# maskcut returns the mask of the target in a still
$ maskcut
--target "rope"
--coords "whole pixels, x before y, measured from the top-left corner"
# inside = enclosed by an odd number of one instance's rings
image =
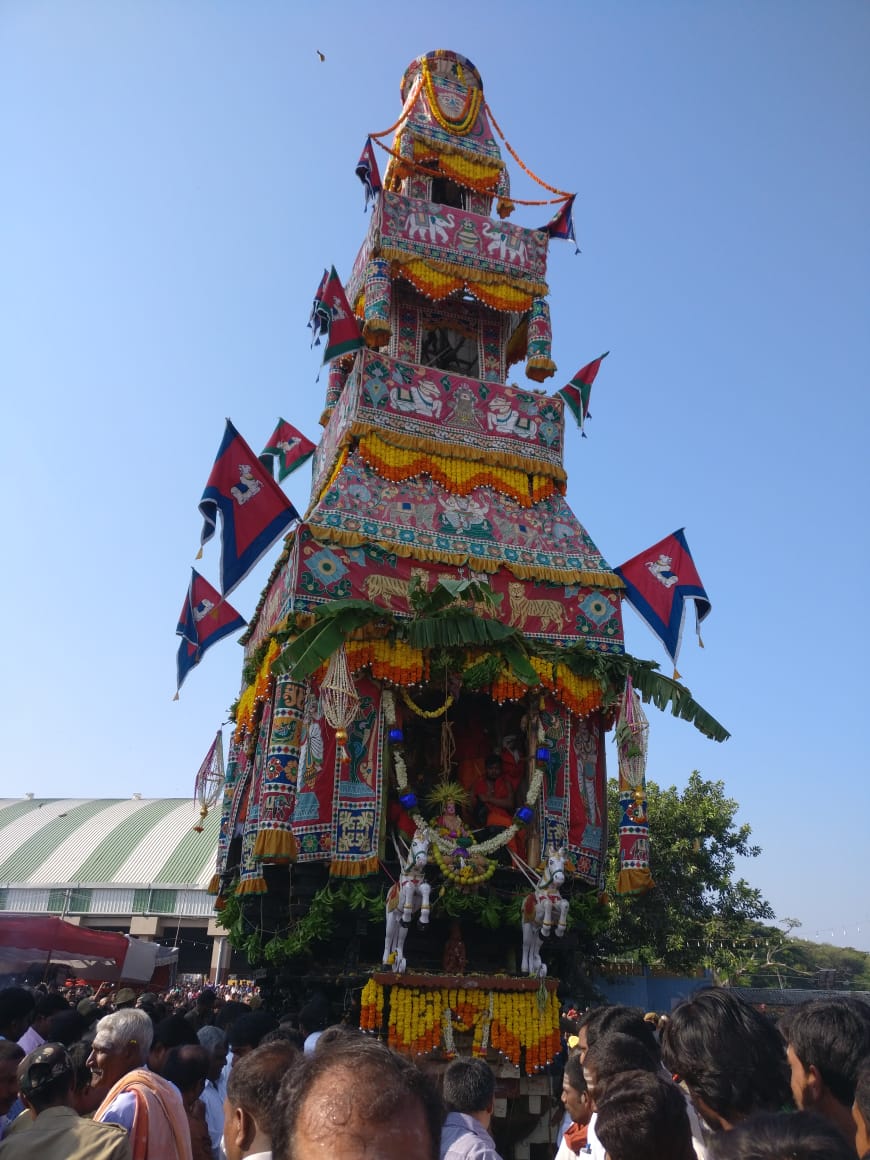
[[[567,200],[574,195],[550,185],[537,176],[521,159],[505,137],[487,101],[484,106],[493,126],[504,143],[511,155],[524,172],[538,184],[552,193],[559,195],[559,200]]]
[[[415,102],[422,84],[422,80],[418,77],[413,86],[406,101],[399,118],[395,124],[389,128],[379,133],[371,133],[370,136],[376,140],[381,137],[386,136],[395,131],[406,121]]]
[[[391,148],[373,136],[373,140],[380,148],[403,166],[418,173],[432,177],[444,177],[443,172],[439,169],[433,169],[420,163],[401,156]],[[551,199],[531,200],[521,199],[511,196],[509,200],[518,205],[533,206],[544,205],[561,204],[574,195],[566,194]],[[491,196],[497,197],[497,193],[492,193]]]

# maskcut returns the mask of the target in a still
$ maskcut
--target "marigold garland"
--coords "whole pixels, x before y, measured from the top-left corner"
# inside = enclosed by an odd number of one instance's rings
[[[542,475],[529,475],[526,471],[395,446],[374,433],[360,439],[359,451],[364,461],[383,478],[396,482],[426,474],[453,494],[468,495],[479,486],[488,486],[512,499],[525,508],[554,494],[558,488],[552,478]]]
[[[435,862],[445,878],[462,890],[472,891],[492,877],[496,868],[496,862],[478,858],[470,858],[466,849],[454,846],[453,851],[446,858],[438,842],[433,842],[431,847]]]
[[[452,706],[454,702],[454,698],[452,694],[448,694],[444,702],[439,708],[432,710],[425,710],[416,704],[404,688],[400,691],[404,703],[418,716],[425,719],[436,719],[444,715]]]
[[[550,185],[537,176],[521,159],[507,140],[493,114],[490,106],[486,103],[485,108],[491,123],[513,158],[524,172],[534,181],[548,191],[557,195],[563,200],[567,200],[574,195]]]
[[[448,274],[419,259],[408,259],[406,254],[389,250],[385,247],[384,254],[394,259],[395,268],[394,275],[402,276],[424,295],[434,300],[440,300],[459,290],[464,289],[485,304],[503,312],[523,312],[530,309],[534,298],[540,292],[540,284],[536,283],[527,290],[505,282],[473,280],[467,277]]]
[[[474,125],[479,114],[483,96],[482,90],[478,87],[468,88],[462,110],[456,118],[447,116],[440,107],[437,94],[428,62],[424,56],[421,61],[421,72],[425,91],[430,111],[437,122],[445,131],[458,136],[466,136]]]
[[[259,705],[265,701],[270,694],[271,667],[281,650],[281,646],[276,640],[272,639],[254,681],[244,690],[239,699],[237,708],[235,738],[240,739],[244,733],[253,731],[254,722]]]
[[[360,1025],[364,1031],[378,1033],[382,1027],[385,1007],[388,998],[389,1010],[387,1039],[390,1046],[406,1055],[426,1055],[440,1048],[449,1059],[456,1054],[455,1034],[472,1034],[471,1054],[484,1058],[491,1049],[528,1074],[534,1074],[551,1063],[561,1049],[559,1026],[559,1002],[555,991],[519,991],[445,987],[441,988],[395,985],[388,990],[370,978],[362,991]]]
[[[485,163],[468,155],[440,149],[438,143],[416,139],[413,144],[414,168],[425,172],[431,176],[442,175],[457,180],[459,184],[485,195],[494,196],[504,166]]]
[[[383,183],[386,190],[398,193],[401,181],[413,173],[428,177],[444,177],[444,171],[439,168],[432,168],[414,161],[403,155],[395,148],[391,148],[372,136],[375,142],[391,159],[387,167]],[[564,195],[559,197],[532,200],[513,197],[499,199],[499,217],[506,217],[512,212],[516,205],[539,206],[564,203],[566,199]],[[453,152],[448,145],[441,149],[441,155]],[[396,141],[401,141],[403,134],[399,134]],[[482,188],[476,192],[490,192]],[[504,168],[503,162],[499,168]]]
[[[413,648],[401,640],[372,639],[359,641],[349,641],[345,647],[350,668],[355,673],[367,666],[376,679],[389,681],[397,686],[421,684],[428,679],[428,660],[421,649]]]
[[[529,659],[538,675],[542,685],[553,692],[556,697],[568,708],[578,716],[585,717],[600,707],[603,694],[599,682],[593,678],[579,677],[564,665],[558,663],[555,667],[550,663],[534,656]]]

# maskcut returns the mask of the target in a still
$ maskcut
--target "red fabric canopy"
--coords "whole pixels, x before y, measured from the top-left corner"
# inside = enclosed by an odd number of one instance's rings
[[[47,971],[51,966],[64,967],[89,980],[118,981],[147,984],[171,973],[177,964],[178,950],[126,935],[82,927],[55,917],[24,917],[0,915],[0,974],[23,974],[35,965]]]
[[[67,959],[97,960],[122,965],[128,951],[128,940],[121,934],[93,930],[67,922],[57,917],[17,917],[1,916],[0,921],[0,947],[28,953],[35,950],[37,959],[50,957],[55,961],[61,962]]]
[[[122,974],[131,943],[124,935],[81,927],[56,917],[22,917],[3,915],[0,919],[0,974],[25,974],[36,966],[47,974],[55,968],[65,968],[91,981],[118,980]]]

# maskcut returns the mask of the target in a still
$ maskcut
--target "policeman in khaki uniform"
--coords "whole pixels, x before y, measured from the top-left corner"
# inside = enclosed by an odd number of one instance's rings
[[[131,1153],[128,1133],[117,1124],[95,1122],[78,1116],[71,1104],[73,1068],[69,1055],[61,1043],[42,1043],[21,1061],[17,1071],[19,1090],[27,1111],[18,1118],[12,1131],[0,1144],[0,1160],[126,1160],[130,1160]]]

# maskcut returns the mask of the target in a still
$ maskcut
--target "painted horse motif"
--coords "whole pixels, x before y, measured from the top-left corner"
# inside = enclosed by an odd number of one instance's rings
[[[564,935],[567,924],[569,901],[561,897],[560,890],[565,881],[565,867],[567,852],[564,847],[550,854],[544,871],[538,880],[533,892],[523,900],[523,938],[522,972],[544,977],[548,971],[541,959],[542,940],[552,934],[554,913],[557,917],[555,933],[558,938]]]
[[[404,945],[410,925],[415,915],[419,914],[419,924],[428,924],[430,907],[429,902],[431,887],[425,879],[425,868],[428,863],[430,840],[428,829],[417,829],[406,858],[401,864],[399,881],[391,887],[387,895],[385,915],[386,936],[383,957],[383,964],[391,964],[394,972],[398,974],[405,972]]]

